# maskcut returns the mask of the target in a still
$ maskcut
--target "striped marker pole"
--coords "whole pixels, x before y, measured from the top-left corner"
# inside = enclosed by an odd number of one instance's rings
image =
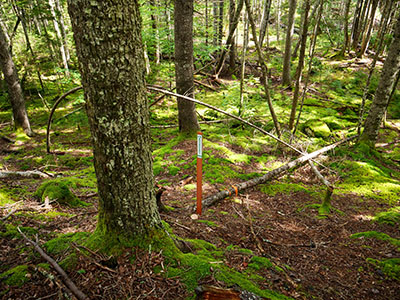
[[[201,216],[202,210],[202,137],[203,137],[201,132],[198,132],[197,137],[197,204],[196,213]]]

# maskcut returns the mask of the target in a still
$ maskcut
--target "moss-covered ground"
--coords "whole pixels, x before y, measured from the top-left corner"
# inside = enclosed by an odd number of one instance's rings
[[[248,291],[269,299],[397,299],[399,278],[400,178],[398,138],[400,125],[399,92],[395,94],[388,111],[387,127],[381,129],[376,149],[369,149],[364,145],[346,144],[320,157],[321,172],[335,187],[330,208],[321,219],[321,203],[326,190],[307,165],[295,170],[291,170],[266,183],[228,198],[210,208],[206,208],[198,219],[190,218],[196,195],[196,140],[178,135],[175,99],[167,97],[151,108],[150,116],[153,156],[153,170],[156,182],[165,188],[162,200],[169,209],[161,214],[170,236],[175,237],[188,247],[182,252],[163,234],[144,243],[135,242],[122,244],[95,233],[98,197],[88,123],[84,109],[78,110],[84,102],[81,90],[64,100],[55,114],[51,134],[51,154],[46,153],[45,135],[48,111],[37,93],[27,93],[28,110],[36,135],[30,138],[20,133],[15,133],[9,122],[12,116],[3,92],[0,96],[0,133],[14,139],[16,143],[0,144],[0,170],[40,170],[53,175],[52,179],[16,178],[0,180],[0,207],[2,216],[12,213],[7,219],[0,221],[0,295],[9,298],[23,298],[33,289],[38,298],[56,293],[60,284],[54,272],[23,240],[16,227],[35,240],[68,271],[73,280],[92,298],[123,298],[141,295],[145,298],[166,299],[195,299],[194,290],[199,285],[211,285]],[[243,181],[251,180],[294,159],[298,155],[261,133],[208,108],[197,106],[204,141],[203,156],[203,193],[205,197]],[[291,141],[297,148],[310,152],[344,137],[354,135],[366,72],[362,65],[355,69],[345,68],[327,53],[317,49],[311,88],[306,98],[296,137]],[[246,70],[244,105],[240,112],[243,118],[275,134],[273,124],[254,71]],[[199,85],[195,98],[235,114],[239,114],[240,84],[235,78],[224,78],[213,92]],[[281,70],[281,60],[273,56],[269,62],[271,73],[271,97],[283,131],[283,137],[288,143],[290,136],[286,127],[292,91],[281,86],[277,79]],[[63,92],[80,84],[77,71],[72,70],[73,75],[67,82],[46,81],[47,89],[43,99],[51,106]],[[155,67],[148,78],[148,83],[167,86],[174,64],[165,62]],[[371,96],[376,88],[378,78],[374,75],[370,89]],[[208,82],[205,75],[196,75],[197,80]],[[27,91],[36,80],[28,77]],[[149,102],[160,96],[149,92]],[[50,203],[49,208],[42,205],[47,196]]]

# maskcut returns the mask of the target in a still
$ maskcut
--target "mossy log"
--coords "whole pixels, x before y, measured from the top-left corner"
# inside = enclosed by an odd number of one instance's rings
[[[212,205],[221,200],[231,195],[240,191],[257,185],[262,184],[272,179],[286,171],[290,169],[296,168],[302,165],[308,161],[320,155],[321,154],[333,149],[336,147],[357,137],[358,136],[354,136],[342,140],[311,153],[302,156],[278,168],[271,171],[260,177],[255,178],[250,180],[228,188],[204,199],[203,199],[202,203],[203,207],[207,207]]]

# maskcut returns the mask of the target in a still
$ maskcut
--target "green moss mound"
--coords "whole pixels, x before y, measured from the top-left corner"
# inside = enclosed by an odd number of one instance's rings
[[[0,275],[0,279],[6,283],[7,285],[14,286],[21,286],[29,280],[28,276],[27,278],[28,270],[28,266],[26,265],[21,265],[16,267],[15,267],[1,274]]]
[[[397,239],[390,236],[384,233],[375,231],[369,231],[365,232],[362,232],[354,234],[349,237],[354,238],[359,238],[363,237],[368,238],[375,238],[379,240],[386,241],[393,245],[397,247],[399,247],[397,250],[400,251],[400,243],[400,239]]]
[[[34,196],[40,199],[43,203],[46,197],[48,197],[50,201],[53,200],[57,201],[58,203],[68,205],[72,207],[83,206],[88,206],[88,203],[82,201],[73,194],[70,190],[67,183],[57,180],[50,180],[52,181],[47,181],[41,184],[41,185],[34,194]]]
[[[400,206],[399,206],[391,208],[387,211],[381,212],[377,214],[377,215],[373,217],[373,221],[383,224],[387,224],[389,225],[396,226],[396,225],[400,227]]]
[[[44,246],[46,250],[49,254],[56,254],[54,255],[60,254],[70,248],[71,241],[79,244],[84,242],[88,237],[90,234],[86,232],[76,232],[78,233],[73,233],[63,234],[58,237],[48,241],[44,244]]]
[[[260,188],[263,193],[265,193],[270,196],[274,196],[279,193],[289,194],[290,193],[301,192],[299,191],[307,192],[307,190],[302,186],[298,184],[288,183],[281,183],[277,184],[266,184],[260,185]]]
[[[389,278],[394,279],[400,281],[400,258],[395,258],[383,260],[381,261],[376,259],[368,258],[367,261],[379,269]]]
[[[324,122],[320,120],[314,119],[312,119],[307,121],[304,125],[304,132],[309,135],[312,136],[320,138],[327,138],[331,135],[331,131],[327,124]]]

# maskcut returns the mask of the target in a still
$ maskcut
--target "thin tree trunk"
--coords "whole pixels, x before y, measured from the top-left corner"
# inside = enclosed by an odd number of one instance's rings
[[[254,41],[257,50],[259,63],[261,67],[262,75],[260,79],[264,88],[266,98],[271,115],[275,128],[277,136],[279,137],[281,136],[280,127],[278,120],[273,107],[270,95],[269,89],[268,78],[268,74],[266,64],[258,41],[255,23],[251,14],[251,8],[249,0],[245,0],[246,8],[248,15],[249,22],[252,30],[253,41]]]
[[[368,23],[366,27],[366,32],[364,33],[362,41],[360,51],[359,49],[358,57],[362,57],[364,54],[368,46],[370,40],[371,34],[373,28],[375,15],[379,0],[373,0],[372,4],[371,13],[369,17]]]
[[[387,57],[384,64],[380,80],[375,94],[374,99],[364,124],[364,130],[360,138],[361,141],[364,141],[370,144],[375,144],[378,136],[379,129],[387,107],[393,85],[400,69],[400,18],[399,16],[396,25],[395,24],[394,38],[390,46]]]
[[[240,97],[239,114],[238,112],[239,117],[241,116],[244,111],[244,80],[245,72],[246,60],[246,56],[249,39],[249,27],[247,15],[248,14],[244,13],[243,30],[243,45],[242,52],[243,50],[241,61],[240,82]]]
[[[152,26],[153,32],[155,36],[155,63],[158,64],[160,63],[161,50],[160,48],[159,29],[158,18],[156,8],[158,8],[158,5],[157,5],[155,0],[151,0],[150,2],[151,10],[151,16]]]
[[[293,136],[294,136],[297,130],[302,112],[309,81],[311,76],[312,68],[312,61],[314,56],[316,43],[318,34],[318,30],[322,14],[324,2],[324,0],[320,0],[315,6],[319,8],[317,18],[315,23],[311,41],[309,54],[308,69],[307,74],[305,79],[304,88],[302,93],[302,97],[299,111],[297,117],[296,123],[294,128],[293,131]]]
[[[56,9],[59,13],[59,18],[58,18],[60,26],[62,41],[66,57],[67,62],[69,62],[70,58],[70,55],[67,43],[67,37],[65,23],[63,15],[63,11],[62,6],[60,2],[60,0],[55,0],[56,8]]]
[[[295,91],[294,92],[291,111],[289,122],[289,130],[293,129],[298,101],[300,89],[300,86],[305,57],[308,29],[308,15],[310,8],[310,0],[305,0],[304,5],[303,11],[304,15],[302,29],[301,43],[299,59],[298,64],[296,71]]]
[[[260,28],[260,36],[259,40],[260,46],[261,48],[263,45],[264,39],[266,34],[269,21],[270,12],[272,0],[265,0],[262,18],[262,20]]]
[[[222,46],[223,34],[223,23],[224,17],[223,19],[224,13],[224,0],[219,0],[218,20],[218,45],[221,46]]]
[[[8,44],[2,27],[0,27],[0,62],[3,74],[8,87],[8,91],[13,113],[14,124],[17,130],[20,128],[30,137],[33,133],[31,129],[30,124],[26,110],[25,102],[20,84],[18,77],[18,74],[9,51],[9,44]]]
[[[365,0],[358,0],[357,2],[352,25],[352,32],[351,34],[352,46],[355,50],[357,41],[356,42],[357,37],[357,33],[359,29],[360,23],[361,13],[363,2]]]
[[[290,74],[291,64],[290,57],[291,59],[291,50],[292,38],[294,30],[294,20],[297,2],[296,0],[289,0],[289,8],[288,21],[286,35],[285,49],[284,56],[283,67],[282,80],[282,84],[285,85],[290,85],[291,83],[291,78]]]
[[[175,34],[175,59],[176,89],[178,94],[186,95],[193,98],[194,92],[194,80],[193,59],[193,0],[175,0],[174,22]],[[181,133],[192,135],[197,132],[199,128],[195,107],[195,104],[178,98],[178,109],[179,129]]]
[[[53,23],[57,38],[59,44],[61,57],[64,69],[65,69],[65,73],[68,77],[69,75],[69,70],[67,57],[66,52],[64,46],[65,46],[63,40],[62,34],[60,28],[57,16],[55,2],[54,0],[49,0],[49,5],[53,20]]]
[[[226,47],[224,47],[228,49],[231,47],[233,39],[234,39],[234,33],[236,29],[239,22],[240,13],[241,13],[243,6],[244,0],[240,0],[237,4],[235,15],[235,16],[232,23],[232,27],[230,28],[226,43]],[[227,50],[223,49],[222,50],[217,66],[215,70],[215,73],[217,77],[221,71],[225,60],[226,55],[226,51]]]
[[[233,36],[231,44],[229,48],[229,69],[228,74],[231,75],[234,73],[236,66],[236,50],[235,39],[235,35]],[[229,10],[229,31],[233,30],[235,13],[235,0],[229,0],[229,5],[230,3]]]
[[[363,30],[366,12],[368,5],[369,7],[370,0],[364,0],[360,16],[358,21],[358,25],[353,35],[353,48],[355,51],[358,47],[360,35],[361,34]]]
[[[346,51],[348,49],[350,41],[348,32],[349,22],[349,12],[350,8],[351,0],[346,0],[344,15],[344,41],[342,50],[341,55],[344,56]]]
[[[277,42],[279,45],[280,41],[280,31],[281,13],[281,0],[275,0],[277,1],[276,14],[276,36]]]

